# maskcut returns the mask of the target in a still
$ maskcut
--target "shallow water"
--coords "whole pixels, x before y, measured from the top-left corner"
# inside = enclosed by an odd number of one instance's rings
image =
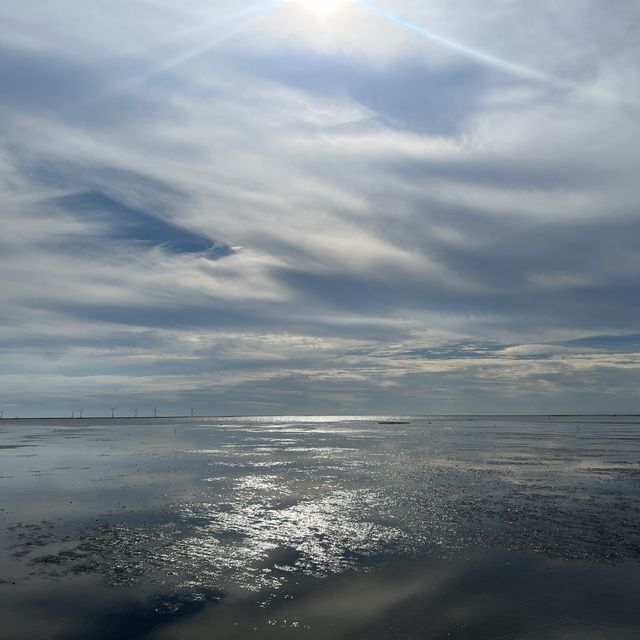
[[[118,638],[422,638],[623,639],[640,637],[640,419],[633,417],[374,417],[366,418],[269,418],[3,421],[0,425],[0,607],[4,639]]]

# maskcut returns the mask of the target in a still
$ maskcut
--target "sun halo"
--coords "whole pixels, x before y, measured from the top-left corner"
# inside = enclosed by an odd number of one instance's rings
[[[354,0],[294,0],[297,4],[302,6],[320,18],[327,18],[352,2]]]

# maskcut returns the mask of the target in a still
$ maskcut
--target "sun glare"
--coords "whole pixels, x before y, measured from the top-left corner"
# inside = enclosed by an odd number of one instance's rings
[[[327,17],[344,7],[352,1],[350,0],[297,0],[297,2],[319,17]]]

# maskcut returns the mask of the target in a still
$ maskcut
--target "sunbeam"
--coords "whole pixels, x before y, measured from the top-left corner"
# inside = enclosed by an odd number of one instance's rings
[[[196,28],[190,33],[175,37],[177,41],[185,36],[199,34],[211,28],[229,25],[228,29],[214,37],[206,40],[197,46],[191,48],[169,59],[162,62],[157,66],[144,73],[130,78],[111,88],[99,97],[103,98],[130,90],[137,86],[176,68],[197,57],[204,54],[219,45],[227,41],[259,21],[268,13],[277,6],[282,4],[283,0],[268,0],[222,17],[202,28]]]
[[[571,83],[538,70],[506,60],[487,52],[472,48],[417,25],[395,14],[371,4],[368,0],[355,0],[361,5],[373,13],[392,22],[409,31],[423,38],[437,43],[466,56],[477,60],[482,63],[502,70],[508,73],[522,77],[553,84],[560,87],[569,87]]]

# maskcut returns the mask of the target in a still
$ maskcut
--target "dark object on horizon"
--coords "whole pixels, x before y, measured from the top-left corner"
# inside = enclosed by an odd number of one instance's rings
[[[111,418],[114,418],[115,416],[115,408],[111,407],[110,410],[111,408]]]
[[[402,425],[411,424],[411,422],[409,421],[379,421],[378,424],[383,425]]]
[[[190,413],[191,417],[194,417],[194,410],[195,409],[191,408]]]

